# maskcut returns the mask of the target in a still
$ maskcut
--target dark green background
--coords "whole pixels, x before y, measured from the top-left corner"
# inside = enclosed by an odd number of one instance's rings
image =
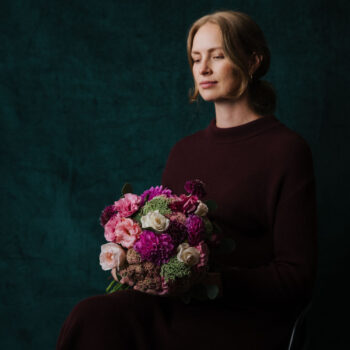
[[[191,106],[186,97],[193,80],[186,59],[186,34],[192,22],[201,16],[218,9],[230,9],[246,12],[256,20],[264,32],[272,53],[271,69],[266,78],[276,87],[278,95],[277,118],[303,136],[312,147],[317,183],[319,230],[319,274],[310,321],[311,349],[342,348],[346,343],[347,326],[343,318],[348,314],[343,308],[347,303],[349,290],[346,285],[349,274],[347,258],[349,239],[348,209],[349,187],[348,142],[349,134],[349,51],[348,32],[349,6],[347,1],[173,1],[1,0],[0,6],[1,223],[0,349],[53,349],[62,323],[75,303],[83,298],[104,292],[108,273],[101,270],[98,261],[100,246],[104,242],[103,231],[98,222],[100,211],[118,197],[121,186],[127,181],[132,183],[136,192],[159,183],[170,148],[180,138],[206,126],[214,115],[213,105],[203,102]]]

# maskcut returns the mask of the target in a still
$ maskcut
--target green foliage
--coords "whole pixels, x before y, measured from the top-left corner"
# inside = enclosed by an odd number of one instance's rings
[[[171,214],[172,211],[169,209],[168,204],[170,203],[170,199],[163,196],[157,196],[153,198],[142,207],[140,215],[142,216],[147,214],[149,212],[159,210],[159,213],[163,215],[167,214]]]
[[[185,277],[190,275],[191,271],[191,267],[182,262],[178,260],[176,255],[170,259],[168,263],[162,265],[160,274],[165,280],[167,282],[170,280],[175,280],[176,278],[180,278]]]

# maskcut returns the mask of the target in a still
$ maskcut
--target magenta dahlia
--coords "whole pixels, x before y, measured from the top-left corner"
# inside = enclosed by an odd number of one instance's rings
[[[152,231],[144,230],[140,236],[139,240],[135,243],[133,247],[140,255],[143,261],[150,261],[157,265],[160,265],[168,262],[173,254],[174,252],[175,246],[171,237],[171,236],[165,233],[160,234],[156,234]]]

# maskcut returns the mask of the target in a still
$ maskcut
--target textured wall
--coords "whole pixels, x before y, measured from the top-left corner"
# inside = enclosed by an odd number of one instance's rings
[[[311,318],[312,349],[337,348],[345,344],[345,326],[338,322],[348,293],[343,284],[344,276],[348,275],[347,253],[349,225],[345,218],[349,193],[349,166],[346,162],[346,150],[348,146],[349,76],[348,3],[344,1],[198,1],[36,0],[1,0],[0,5],[0,68],[1,210],[0,272],[2,277],[0,288],[0,348],[5,349],[53,349],[61,324],[75,303],[82,298],[104,292],[107,276],[98,265],[99,245],[105,241],[97,219],[101,210],[118,196],[123,182],[131,182],[137,192],[160,182],[162,170],[171,147],[178,139],[207,125],[214,112],[212,104],[189,105],[186,96],[193,81],[187,63],[185,44],[187,30],[192,22],[200,16],[217,9],[231,9],[246,12],[254,18],[264,31],[272,53],[271,69],[267,77],[274,85],[278,94],[277,118],[306,138],[313,150],[318,189],[320,255],[319,276]]]

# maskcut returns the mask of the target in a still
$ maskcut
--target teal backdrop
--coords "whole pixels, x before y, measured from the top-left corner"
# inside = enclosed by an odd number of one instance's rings
[[[104,242],[103,231],[98,221],[101,210],[118,198],[123,184],[130,181],[137,193],[150,186],[158,183],[170,149],[177,140],[206,126],[214,116],[214,105],[203,102],[189,104],[187,94],[193,83],[186,55],[186,36],[191,23],[199,17],[215,10],[228,9],[246,12],[262,27],[271,50],[272,58],[270,71],[266,77],[275,87],[278,95],[276,117],[307,140],[313,152],[317,184],[319,235],[319,272],[309,324],[312,349],[346,349],[348,328],[345,320],[349,290],[347,286],[349,245],[348,199],[349,195],[349,64],[349,2],[340,0],[306,1],[254,0],[209,1],[21,0],[1,0],[0,6],[0,74],[1,177],[0,348],[5,349],[54,349],[61,325],[74,305],[81,299],[104,292],[109,274],[101,270],[98,259],[100,247]]]

